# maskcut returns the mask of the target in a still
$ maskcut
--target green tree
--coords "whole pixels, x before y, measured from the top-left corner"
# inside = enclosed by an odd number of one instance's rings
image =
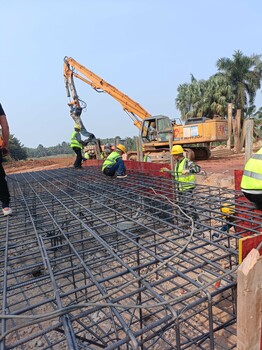
[[[203,109],[201,108],[202,104],[202,98],[203,94],[207,87],[207,81],[203,80],[198,81],[191,73],[191,83],[186,83],[179,85],[178,89],[178,94],[176,100],[175,99],[176,107],[181,111],[181,117],[183,120],[187,119],[191,117],[203,117]]]
[[[47,150],[43,145],[39,144],[37,148],[37,156],[39,157],[43,157],[48,156],[48,152]]]
[[[254,137],[259,140],[260,139],[262,139],[262,107],[261,107],[256,111],[254,111],[252,115],[254,118]]]
[[[227,115],[228,109],[228,103],[232,100],[233,96],[231,86],[225,78],[225,77],[218,75],[212,75],[207,82],[207,89],[203,92],[202,104],[203,112],[206,117],[224,116]]]
[[[10,157],[15,160],[23,160],[27,159],[27,154],[26,149],[14,135],[10,135],[9,142],[9,147]]]
[[[176,100],[176,107],[180,110],[183,120],[187,119],[190,117],[196,118],[199,117],[212,118],[218,115],[223,116],[227,114],[227,109],[228,103],[232,98],[232,92],[231,87],[223,76],[219,76],[215,75],[210,77],[209,80],[198,80],[191,74],[191,83],[187,84],[183,84],[179,86],[178,90],[178,94]]]
[[[262,68],[261,55],[253,55],[249,57],[244,55],[240,50],[234,52],[232,59],[228,58],[220,58],[217,62],[217,66],[220,75],[224,76],[228,82],[231,86],[233,94],[233,100],[228,101],[234,103],[235,110],[240,109],[242,110],[242,117],[246,111],[248,107],[253,105],[257,90],[261,87],[262,72]]]
[[[240,108],[242,112],[242,120],[245,115],[250,115],[249,108],[255,108],[254,101],[257,91],[260,87],[262,76],[262,68],[261,55],[253,55],[250,57],[246,56],[240,51],[235,51],[232,59],[228,58],[220,58],[217,62],[218,72],[207,80],[198,80],[191,74],[191,82],[182,84],[177,88],[178,93],[175,101],[176,105],[180,112],[183,120],[187,119],[191,117],[195,118],[200,117],[212,118],[218,115],[223,116],[227,115],[228,103],[233,103],[235,111]]]

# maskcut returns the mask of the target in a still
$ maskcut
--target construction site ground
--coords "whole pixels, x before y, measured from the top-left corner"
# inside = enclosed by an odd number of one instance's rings
[[[197,176],[197,182],[206,185],[224,187],[234,189],[234,170],[243,170],[245,162],[245,157],[244,153],[236,154],[225,149],[226,148],[218,148],[213,151],[210,159],[203,161],[196,161],[206,173],[206,175]],[[59,156],[50,158],[31,159],[24,161],[14,161],[3,164],[7,174],[12,174],[35,171],[56,169],[60,168],[71,167],[75,161],[75,156],[66,156],[60,157]]]

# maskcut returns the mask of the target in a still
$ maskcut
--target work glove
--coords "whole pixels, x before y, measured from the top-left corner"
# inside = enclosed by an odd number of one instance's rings
[[[160,168],[159,172],[167,172],[171,171],[167,168],[164,167]]]
[[[187,169],[185,169],[182,171],[182,175],[186,175],[190,173],[191,172]]]

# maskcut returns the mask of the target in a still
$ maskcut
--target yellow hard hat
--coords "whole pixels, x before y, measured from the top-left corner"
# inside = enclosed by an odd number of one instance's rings
[[[81,127],[79,124],[75,124],[74,128],[77,129],[79,129],[80,131]]]
[[[123,145],[122,144],[118,144],[116,148],[120,150],[124,153],[126,153],[126,147]]]
[[[171,154],[172,155],[184,154],[183,153],[184,151],[181,145],[175,145],[172,147]]]
[[[222,203],[221,212],[226,215],[233,215],[235,210],[235,206],[232,204],[225,202],[226,203]]]

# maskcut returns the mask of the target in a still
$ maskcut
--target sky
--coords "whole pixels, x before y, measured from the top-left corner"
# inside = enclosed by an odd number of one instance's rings
[[[239,50],[248,56],[254,54],[262,54],[261,38],[262,30],[262,0],[99,0],[2,0],[0,4],[1,21],[0,42],[1,51],[0,56],[1,79],[0,84],[0,101],[8,118],[11,133],[26,147],[36,148],[40,144],[46,147],[54,146],[65,141],[69,143],[74,124],[70,116],[63,76],[63,60],[65,56],[71,57],[140,104],[152,115],[164,114],[172,119],[181,117],[175,106],[178,85],[189,82],[191,73],[198,79],[207,79],[217,72],[216,65],[217,60],[222,57],[232,58],[234,51]],[[90,86],[77,79],[75,83],[79,97],[87,103],[87,110],[81,114],[87,130],[93,133],[98,138],[109,138],[118,136],[122,138],[137,136],[138,130],[118,102],[108,95],[95,92]],[[261,89],[257,95],[256,102],[257,108],[262,105]]]

